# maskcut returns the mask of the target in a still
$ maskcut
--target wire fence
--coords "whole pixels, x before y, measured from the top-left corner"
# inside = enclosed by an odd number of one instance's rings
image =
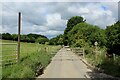
[[[17,62],[17,43],[1,43],[0,46],[2,46],[2,52],[1,50],[2,54],[0,57],[0,65],[4,66],[14,64]]]

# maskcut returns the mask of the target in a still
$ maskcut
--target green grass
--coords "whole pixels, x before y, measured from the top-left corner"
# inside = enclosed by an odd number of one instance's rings
[[[21,42],[20,57],[20,62],[19,64],[5,65],[5,63],[10,63],[10,61],[1,63],[3,64],[2,67],[3,65],[2,72],[2,77],[5,78],[34,78],[36,75],[36,70],[41,66],[45,68],[49,63],[51,60],[51,59],[55,54],[61,47],[59,46],[55,46],[43,45],[36,43],[25,43]],[[16,52],[12,50],[16,50],[17,46],[18,45],[2,45],[2,56],[7,55],[16,54]],[[13,41],[2,40],[2,43],[15,43],[17,42]],[[17,57],[15,56],[11,57],[3,57],[2,60],[5,60]],[[13,62],[16,60],[11,61]]]
[[[87,55],[86,53],[85,57],[88,62],[89,63],[96,67],[101,69],[106,73],[113,76],[120,77],[120,57],[118,57],[114,60],[113,58],[109,58],[105,57],[106,49],[104,48],[99,48],[97,56],[94,49],[95,48],[89,48],[85,51],[87,51]]]
[[[102,48],[98,47],[96,51],[95,48],[96,47],[90,47],[86,46],[88,47],[84,47],[85,51],[85,58],[89,64],[90,64],[95,67],[100,69],[105,73],[116,77],[120,77],[120,56],[116,56],[115,60],[114,58],[108,58],[105,56],[107,52],[106,53],[106,48],[104,47]],[[72,51],[75,52],[77,51]]]

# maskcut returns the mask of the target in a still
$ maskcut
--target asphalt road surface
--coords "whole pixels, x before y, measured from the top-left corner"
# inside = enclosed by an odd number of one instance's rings
[[[58,52],[54,57],[53,57],[51,62],[48,66],[44,71],[44,73],[40,76],[37,78],[86,78],[86,72],[90,71],[89,70],[85,64],[79,59],[79,57],[69,50],[66,49],[68,48],[63,48],[59,51]]]

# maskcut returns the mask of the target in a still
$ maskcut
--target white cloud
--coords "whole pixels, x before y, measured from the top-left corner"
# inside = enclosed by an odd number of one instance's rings
[[[50,30],[51,29],[56,29],[57,30],[63,28],[64,29],[66,24],[66,20],[61,19],[61,15],[58,13],[53,13],[55,14],[50,14],[46,16],[47,22],[46,26],[48,26]]]
[[[79,8],[75,6],[71,6],[73,7],[69,7],[68,10],[70,13],[74,13],[77,12],[79,14],[84,14],[89,13],[89,9],[81,7]]]
[[[0,25],[0,33],[2,33],[2,25]]]
[[[65,28],[66,28],[66,24],[67,20],[73,16],[82,16],[86,19],[88,23],[100,26],[101,28],[105,28],[107,25],[111,25],[112,24],[117,20],[118,10],[117,3],[115,2],[81,2],[83,3],[75,2],[63,2],[59,3],[55,2],[45,3],[39,2],[28,2],[30,3],[23,2],[17,3],[19,2],[12,2],[8,3],[4,3],[3,5],[3,9],[1,14],[0,12],[0,16],[2,16],[2,22],[3,20],[2,26],[3,32],[17,33],[17,24],[18,12],[21,11],[22,15],[22,24],[21,33],[24,34],[33,33],[42,34],[49,37],[52,37],[63,33]]]
[[[50,26],[56,26],[61,23],[62,24],[61,22],[63,22],[63,20],[61,20],[61,15],[57,13],[53,14],[48,14],[47,17],[47,25]]]

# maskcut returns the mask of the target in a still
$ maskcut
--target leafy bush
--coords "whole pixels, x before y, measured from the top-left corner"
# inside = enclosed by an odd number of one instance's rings
[[[112,59],[103,59],[102,63],[99,65],[100,68],[104,70],[104,72],[110,75],[117,76],[115,77],[120,77],[120,65],[115,63],[118,63],[120,61],[115,62],[117,61],[115,61],[111,58]],[[119,59],[120,59],[120,58],[119,57]]]
[[[113,54],[114,53],[118,55],[120,55],[120,21],[118,21],[118,22],[111,26],[108,26],[106,30],[107,39],[107,43],[106,48],[107,46],[107,51],[109,54]]]
[[[63,35],[61,34],[55,37],[50,39],[49,42],[50,45],[63,45]]]
[[[79,43],[79,45],[82,38],[82,41],[88,43],[90,45],[94,45],[94,41],[95,43],[97,41],[99,44],[99,46],[104,46],[106,44],[106,40],[105,31],[104,30],[99,28],[100,27],[95,26],[85,23],[81,23],[77,24],[77,25],[73,27],[71,31],[69,31],[68,36],[68,40],[69,44],[74,45],[72,44]]]
[[[75,47],[83,47],[88,46],[88,42],[87,44],[84,39],[78,39],[80,40],[76,40],[76,43],[72,45]]]
[[[39,38],[35,41],[38,42],[40,44],[46,44],[44,43],[50,41],[46,38]]]
[[[85,56],[88,62],[94,66],[101,69],[106,73],[113,76],[120,77],[120,57],[119,56],[115,58],[115,61],[114,58],[109,58],[105,57],[106,49],[107,48],[101,48],[97,51],[99,51],[97,55],[96,54],[94,51],[94,48],[88,48],[90,47],[86,48],[85,47],[85,51],[86,55]]]
[[[87,55],[88,54],[92,54],[93,53],[91,48],[87,47],[89,48],[85,48],[85,54]]]

